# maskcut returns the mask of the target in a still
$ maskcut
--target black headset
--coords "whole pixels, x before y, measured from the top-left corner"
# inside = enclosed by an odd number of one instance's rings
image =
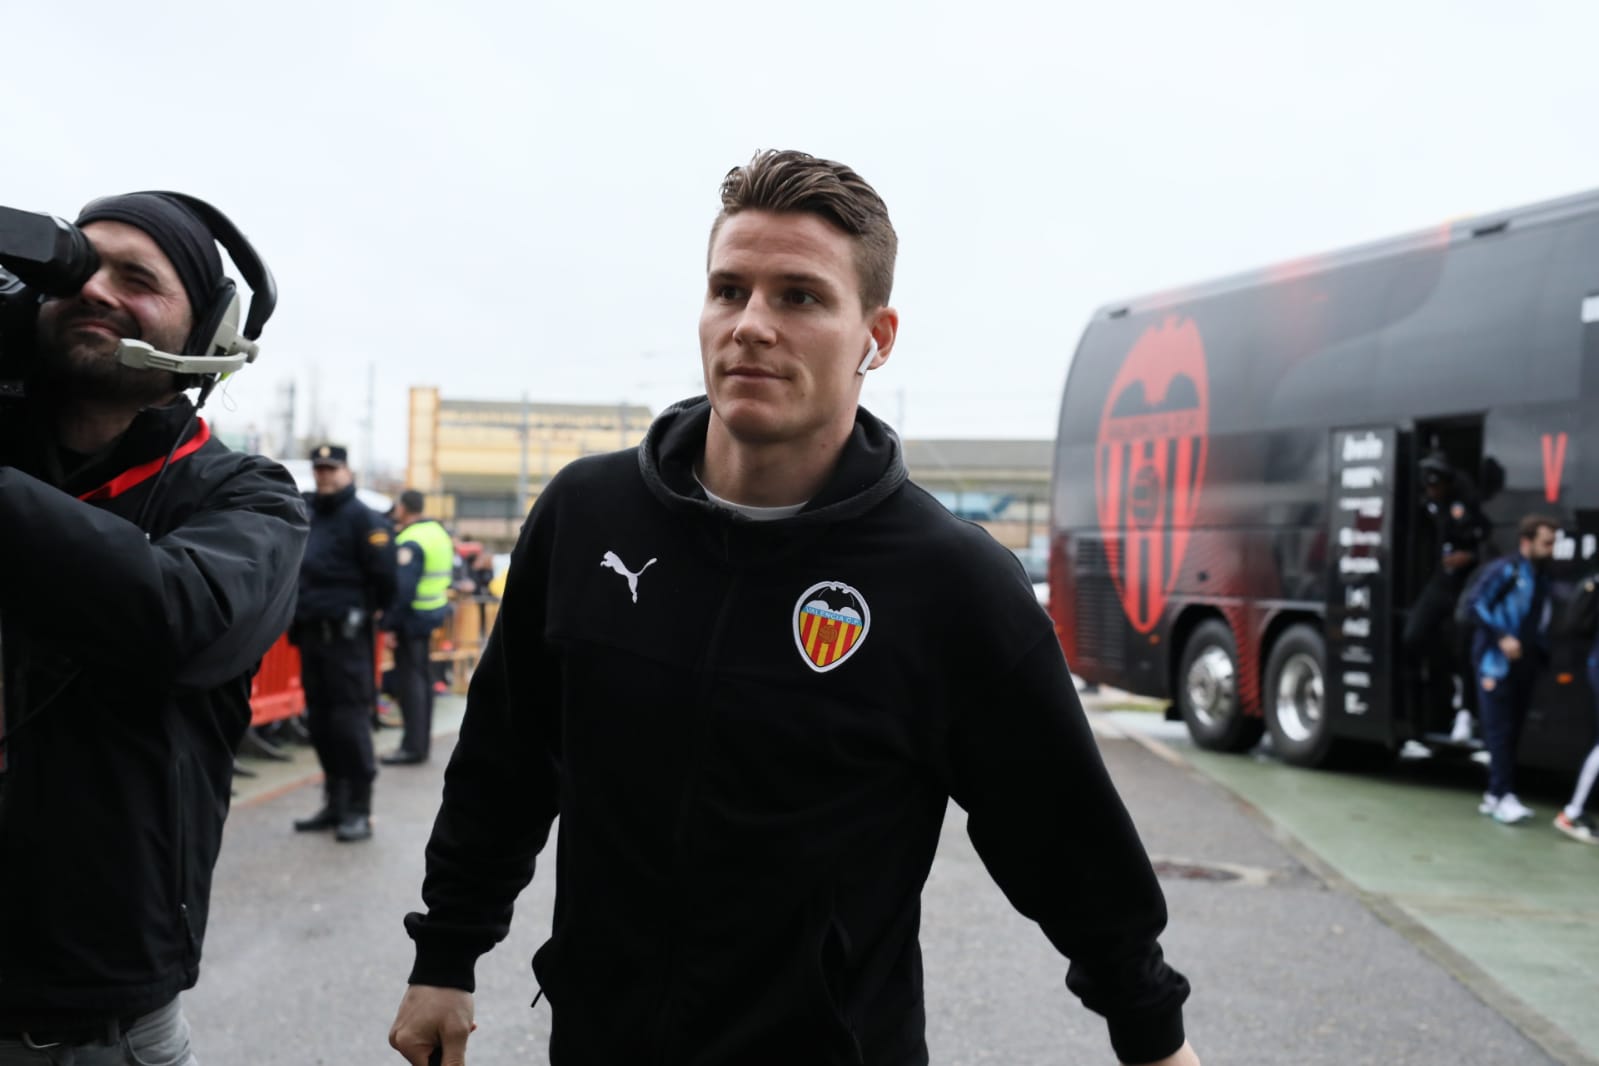
[[[212,373],[226,373],[255,357],[255,343],[277,303],[277,290],[273,274],[241,231],[218,209],[195,196],[170,191],[152,190],[149,194],[169,198],[189,210],[226,251],[252,291],[248,311],[240,330],[241,302],[236,284],[224,273],[213,290],[206,306],[191,308],[194,324],[181,354],[188,364],[183,371],[193,379]],[[193,365],[196,360],[218,360],[216,371]],[[83,211],[93,209],[92,202]]]
[[[252,291],[248,311],[242,331],[237,328],[240,298],[235,282],[224,274],[214,290],[209,307],[203,310],[195,308],[195,325],[183,354],[195,356],[230,356],[239,352],[238,337],[251,341],[258,339],[277,302],[277,290],[273,274],[242,232],[220,211],[208,203],[190,195],[166,191],[159,193],[181,203],[195,214],[227,252]]]

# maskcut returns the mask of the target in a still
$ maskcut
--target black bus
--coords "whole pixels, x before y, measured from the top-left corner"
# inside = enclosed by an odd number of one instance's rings
[[[1409,680],[1396,655],[1406,612],[1437,564],[1421,532],[1417,464],[1424,451],[1441,447],[1456,469],[1474,476],[1498,552],[1515,551],[1520,517],[1538,511],[1560,519],[1554,578],[1567,582],[1594,564],[1599,531],[1599,200],[1599,190],[1103,307],[1087,326],[1069,370],[1058,429],[1051,507],[1050,604],[1068,662],[1083,679],[1173,701],[1198,744],[1215,750],[1246,750],[1268,729],[1278,754],[1293,764],[1320,765],[1335,756],[1382,756],[1410,741],[1445,744],[1454,707]],[[1562,769],[1576,765],[1595,740],[1595,715],[1583,668],[1587,645],[1570,638],[1553,647],[1520,748],[1523,764]]]

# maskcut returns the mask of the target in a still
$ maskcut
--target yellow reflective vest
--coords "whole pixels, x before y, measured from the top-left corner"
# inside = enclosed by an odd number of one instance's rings
[[[450,536],[437,520],[423,519],[411,524],[397,535],[396,545],[409,545],[422,553],[423,561],[422,570],[410,608],[417,613],[442,609],[448,605],[448,592],[453,572],[454,550]]]

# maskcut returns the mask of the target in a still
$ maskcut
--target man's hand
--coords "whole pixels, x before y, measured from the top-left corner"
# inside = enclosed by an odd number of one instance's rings
[[[1185,1040],[1184,1044],[1173,1054],[1154,1063],[1144,1064],[1144,1066],[1201,1066],[1198,1056],[1189,1043]]]
[[[1473,563],[1476,557],[1474,552],[1468,551],[1456,551],[1444,556],[1443,565],[1448,572],[1454,572]]]
[[[441,1066],[465,1066],[467,1038],[476,1028],[473,1018],[473,999],[470,993],[456,989],[411,985],[405,993],[389,1035],[389,1043],[413,1066],[429,1066],[430,1058],[436,1048],[442,1048]]]
[[[1523,652],[1521,642],[1514,636],[1506,635],[1499,640],[1499,647],[1508,659],[1515,661],[1521,659]]]

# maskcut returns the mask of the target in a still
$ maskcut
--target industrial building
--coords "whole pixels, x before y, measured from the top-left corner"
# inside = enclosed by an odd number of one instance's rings
[[[514,542],[523,516],[551,477],[567,463],[584,456],[638,445],[654,414],[646,407],[626,404],[602,405],[445,398],[435,386],[410,389],[406,484],[427,494],[430,512],[445,520],[459,536],[502,549]],[[1049,479],[1054,444],[1047,440],[923,439],[903,442],[910,475],[955,513],[983,524],[999,540],[1027,558],[1038,554],[1047,527]]]

